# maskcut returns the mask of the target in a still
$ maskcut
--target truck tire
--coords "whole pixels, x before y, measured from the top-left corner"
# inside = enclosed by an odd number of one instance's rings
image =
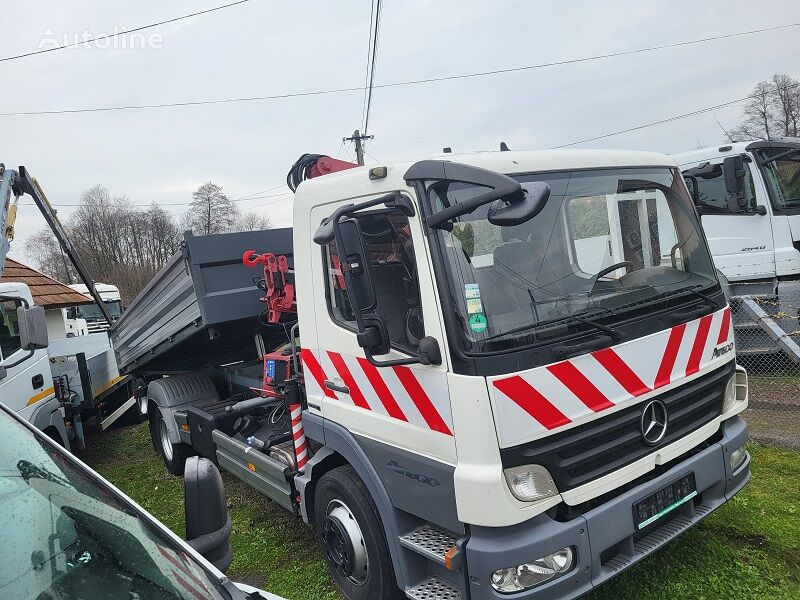
[[[314,501],[316,530],[332,577],[347,600],[394,600],[404,597],[397,584],[384,532],[376,506],[364,484],[351,466],[345,465],[326,473],[319,481],[316,487]]]
[[[159,454],[161,455],[167,469],[172,474],[178,476],[183,476],[186,459],[196,454],[190,446],[184,443],[175,444],[170,441],[167,432],[168,431],[166,423],[160,410],[154,406],[150,413],[150,431],[153,444]]]

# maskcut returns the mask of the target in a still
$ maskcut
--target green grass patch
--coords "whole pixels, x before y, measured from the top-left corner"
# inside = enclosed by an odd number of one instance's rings
[[[753,479],[738,496],[672,543],[587,596],[593,600],[635,600],[683,598],[704,599],[800,599],[800,452],[751,444]],[[227,574],[234,580],[247,582],[293,600],[340,598],[334,590],[321,553],[310,528],[232,476],[223,473],[233,526],[232,543],[235,558]],[[182,481],[167,472],[161,460],[152,449],[146,425],[107,432],[93,441],[82,458],[179,535],[184,536],[183,495]]]

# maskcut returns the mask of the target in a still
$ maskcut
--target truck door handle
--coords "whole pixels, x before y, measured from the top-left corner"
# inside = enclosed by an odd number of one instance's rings
[[[349,388],[344,385],[336,385],[333,381],[329,380],[324,380],[324,387],[331,390],[345,394],[349,394],[350,392]]]

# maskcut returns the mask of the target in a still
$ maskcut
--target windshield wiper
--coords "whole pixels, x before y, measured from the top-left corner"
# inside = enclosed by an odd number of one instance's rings
[[[576,315],[569,315],[552,320],[541,322],[531,323],[515,328],[505,332],[499,333],[483,339],[479,342],[487,342],[499,338],[537,328],[541,326],[548,325],[559,324],[571,321],[578,321],[606,334],[616,341],[621,339],[625,336],[620,330],[609,327],[587,318]],[[606,312],[615,313],[612,309],[608,308],[593,314],[601,314]]]

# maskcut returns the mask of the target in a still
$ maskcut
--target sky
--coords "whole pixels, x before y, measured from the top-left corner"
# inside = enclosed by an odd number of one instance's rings
[[[548,148],[746,97],[756,83],[780,72],[800,78],[800,26],[776,31],[594,61],[427,84],[376,89],[373,94],[367,164],[438,153],[447,145],[457,152],[498,149],[502,140],[515,150]],[[364,97],[363,91],[192,107],[27,116],[0,116],[0,161],[12,168],[23,164],[37,178],[65,221],[84,190],[100,184],[135,204],[159,203],[179,217],[194,190],[208,180],[219,184],[231,198],[256,197],[236,205],[268,214],[275,226],[291,225],[292,203],[284,184],[287,170],[301,153],[312,152],[353,160],[352,146],[341,141],[362,124]],[[247,3],[86,47],[82,46],[0,63],[3,85],[0,113],[168,103],[270,95],[364,86],[372,0],[286,2],[251,0]],[[446,0],[384,0],[375,78],[376,85],[537,64],[648,47],[800,22],[800,4],[795,0],[772,0],[767,3],[737,0],[647,2],[628,0],[549,2]],[[218,6],[232,0],[4,0],[3,34],[0,38],[0,58],[95,36],[133,28]],[[739,121],[741,104],[578,146],[583,147],[650,150],[673,153],[726,141],[718,122],[729,129]],[[19,213],[11,256],[26,261],[25,242],[46,225],[28,199]]]

